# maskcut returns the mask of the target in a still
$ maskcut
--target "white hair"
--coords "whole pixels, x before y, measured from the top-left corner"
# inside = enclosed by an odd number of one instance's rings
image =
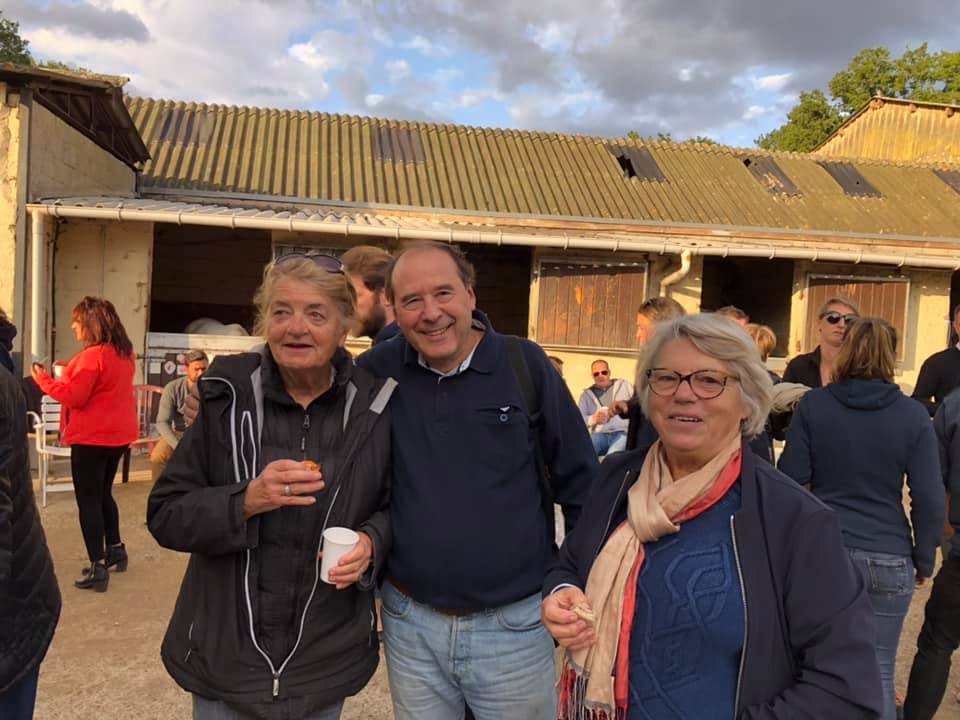
[[[665,344],[673,339],[687,339],[703,353],[727,364],[738,378],[741,396],[749,415],[741,422],[741,434],[748,439],[762,433],[771,408],[773,396],[773,383],[760,357],[759,352],[753,340],[742,327],[731,319],[711,313],[701,313],[680,317],[659,325],[655,336],[644,346],[637,368],[636,387],[644,414],[648,416],[649,398],[650,392],[647,371],[656,366],[657,357]]]

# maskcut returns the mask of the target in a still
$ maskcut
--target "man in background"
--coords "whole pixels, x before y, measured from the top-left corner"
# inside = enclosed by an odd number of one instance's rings
[[[351,281],[357,293],[356,324],[351,334],[357,337],[369,337],[374,345],[393,338],[399,333],[392,306],[387,302],[384,291],[387,271],[391,263],[391,255],[384,249],[373,246],[355,246],[344,253],[341,258],[344,271]]]
[[[608,363],[602,359],[597,359],[591,364],[592,385],[584,390],[579,399],[578,406],[588,428],[595,452],[601,458],[609,454],[626,450],[628,421],[610,411],[610,407],[617,401],[628,401],[634,396],[634,386],[627,381],[612,377]]]
[[[173,453],[188,424],[183,414],[187,398],[190,392],[207,369],[209,363],[206,353],[200,350],[192,350],[184,355],[185,374],[172,381],[165,386],[160,400],[156,423],[160,438],[150,455],[152,481],[156,482]]]

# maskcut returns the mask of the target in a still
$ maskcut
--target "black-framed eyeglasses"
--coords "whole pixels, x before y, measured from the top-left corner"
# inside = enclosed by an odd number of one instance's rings
[[[698,398],[703,400],[717,398],[724,390],[728,381],[740,381],[737,376],[714,370],[702,370],[684,375],[662,368],[653,368],[646,371],[646,376],[650,390],[656,395],[665,397],[674,396],[682,383],[687,382],[693,392]]]
[[[851,313],[844,314],[836,311],[830,311],[821,315],[820,318],[826,320],[829,324],[834,325],[838,324],[842,320],[847,326],[851,325],[857,321],[859,316],[855,314]]]
[[[596,371],[592,373],[593,377],[597,378],[595,377],[607,376],[610,374],[610,370],[604,370],[600,371]]]
[[[343,273],[343,266],[339,258],[326,254],[289,253],[280,256],[274,262],[275,265],[282,264],[294,260],[307,259],[312,261],[320,267],[330,273]]]

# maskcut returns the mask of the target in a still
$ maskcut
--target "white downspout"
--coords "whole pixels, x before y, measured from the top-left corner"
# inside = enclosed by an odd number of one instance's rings
[[[32,362],[45,362],[46,356],[46,349],[45,318],[46,310],[44,301],[46,293],[45,270],[45,212],[42,208],[30,207],[31,223],[31,350]]]
[[[690,250],[684,249],[680,255],[681,264],[679,269],[663,278],[660,284],[660,291],[659,295],[662,297],[667,297],[669,287],[686,277],[690,270],[691,266],[692,254]]]

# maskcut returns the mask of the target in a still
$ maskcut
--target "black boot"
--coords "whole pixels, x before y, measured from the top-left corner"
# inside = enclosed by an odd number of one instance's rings
[[[128,557],[124,543],[113,546],[106,547],[106,564],[107,568],[119,572],[126,572],[128,564]]]
[[[90,565],[74,583],[77,588],[84,589],[92,589],[98,592],[106,592],[109,580],[109,574],[106,566],[101,562],[97,562]]]

